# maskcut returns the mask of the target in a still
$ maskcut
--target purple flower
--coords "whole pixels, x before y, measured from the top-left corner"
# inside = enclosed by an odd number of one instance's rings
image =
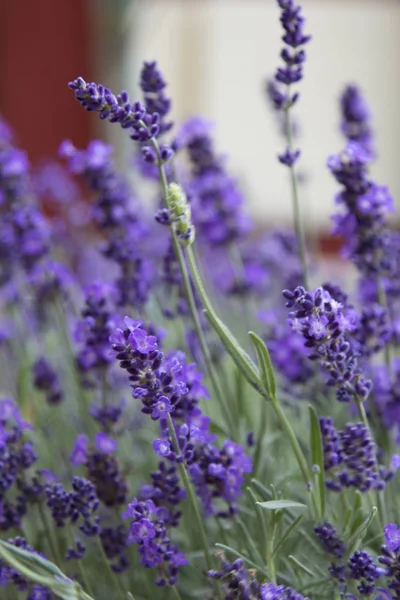
[[[280,162],[285,165],[290,167],[294,165],[297,161],[300,156],[301,152],[299,149],[293,150],[287,148],[284,153],[279,154],[278,157]]]
[[[168,536],[167,529],[160,510],[159,511],[151,500],[139,501],[135,498],[122,517],[131,519],[128,542],[135,542],[139,546],[140,562],[145,568],[153,568],[157,567],[158,573],[156,581],[156,585],[162,586],[167,584],[173,585],[177,582],[178,567],[185,565],[187,561],[184,556],[171,542]]]
[[[354,310],[350,307],[346,307],[332,297],[327,289],[319,288],[311,292],[307,291],[299,285],[294,291],[284,290],[283,295],[287,301],[285,306],[292,309],[289,315],[288,323],[294,331],[302,335],[305,341],[305,347],[310,348],[309,358],[319,363],[327,376],[327,385],[336,387],[336,399],[341,402],[348,402],[355,399],[364,401],[368,396],[372,388],[372,381],[366,378],[358,366],[358,353],[348,339],[348,333],[354,330],[358,323]]]
[[[76,439],[72,451],[70,455],[70,460],[73,466],[78,466],[87,462],[87,451],[89,443],[88,437],[84,434],[79,434]]]
[[[171,448],[170,443],[168,440],[162,439],[156,439],[153,443],[153,448],[156,454],[157,454],[162,457],[168,457],[171,452]]]
[[[385,542],[387,546],[391,551],[396,552],[400,549],[400,530],[395,523],[391,523],[386,525],[384,529]]]
[[[365,493],[374,488],[380,490],[384,489],[385,483],[393,477],[393,471],[387,471],[382,467],[378,467],[375,445],[371,439],[368,429],[361,423],[351,423],[346,425],[345,429],[337,432],[331,418],[320,418],[320,424],[324,455],[324,466],[327,475],[326,484],[329,489],[340,492],[344,487],[354,487]]]
[[[107,454],[111,453],[116,451],[118,447],[118,442],[107,434],[102,432],[98,432],[95,436],[95,444],[98,449],[103,452]]]
[[[147,519],[142,519],[132,524],[130,528],[130,539],[135,543],[141,542],[146,543],[157,535],[154,527],[151,522]]]
[[[373,138],[371,130],[370,119],[370,110],[358,87],[353,85],[347,85],[342,94],[340,100],[341,116],[342,120],[341,125],[341,131],[349,141],[355,141],[364,147],[368,152],[372,151]]]
[[[93,141],[85,151],[80,151],[73,147],[71,143],[64,143],[60,150],[63,156],[67,158],[70,171],[82,174],[89,187],[96,195],[96,200],[93,211],[93,217],[98,226],[106,232],[107,240],[101,247],[102,254],[109,260],[117,264],[119,273],[115,281],[115,286],[117,293],[117,302],[119,306],[142,304],[147,300],[149,288],[153,277],[152,266],[146,256],[146,239],[148,235],[148,227],[143,218],[137,202],[127,182],[115,170],[111,155],[111,148],[100,141]]]
[[[359,581],[357,588],[360,594],[369,596],[372,595],[375,590],[375,581],[385,574],[385,570],[380,568],[375,564],[373,558],[368,553],[358,550],[349,558],[348,565],[349,578]]]
[[[7,398],[0,401],[0,421],[6,422],[13,419],[21,431],[34,429],[32,425],[24,421],[21,415],[19,408],[11,398]]]
[[[327,553],[332,555],[337,558],[341,558],[346,551],[346,546],[342,540],[341,540],[332,524],[328,522],[324,522],[319,525],[314,527],[314,531],[322,545],[324,549]]]
[[[158,401],[154,408],[153,412],[152,413],[152,417],[154,420],[159,419],[164,419],[166,418],[168,413],[169,413],[174,409],[171,405],[170,401],[167,397],[163,396],[158,400]]]
[[[36,388],[45,392],[47,401],[51,405],[58,404],[63,398],[63,393],[62,393],[58,376],[51,364],[45,357],[41,357],[36,360],[33,366],[34,380],[34,384]]]

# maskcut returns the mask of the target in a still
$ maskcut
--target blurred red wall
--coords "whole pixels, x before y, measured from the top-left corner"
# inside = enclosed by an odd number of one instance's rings
[[[88,72],[90,37],[86,0],[0,0],[0,113],[16,132],[19,146],[27,150],[32,161],[42,157],[54,156],[62,139],[71,138],[78,147],[86,144],[90,135],[90,121],[67,86],[68,81]]]

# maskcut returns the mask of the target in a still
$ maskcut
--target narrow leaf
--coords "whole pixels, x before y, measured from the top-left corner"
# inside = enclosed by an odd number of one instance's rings
[[[309,408],[310,422],[310,444],[312,460],[312,464],[317,466],[319,468],[318,479],[319,516],[322,521],[325,511],[325,488],[324,465],[323,447],[321,433],[318,416],[314,408],[310,404]]]
[[[260,378],[256,366],[249,355],[242,349],[237,339],[233,335],[225,324],[217,317],[206,309],[205,308],[204,313],[212,326],[218,334],[225,348],[245,377],[253,387],[260,391]]]
[[[297,567],[304,572],[310,576],[314,578],[316,578],[315,573],[314,573],[300,561],[292,555],[288,555],[288,559],[293,566]]]
[[[266,510],[280,510],[290,508],[308,508],[305,504],[290,500],[280,499],[282,500],[274,500],[262,502],[256,502],[260,507]]]
[[[354,532],[351,536],[348,541],[348,546],[350,550],[357,545],[361,541],[372,522],[375,517],[377,513],[377,507],[372,507],[369,515]]]
[[[82,589],[78,583],[68,578],[62,573],[58,567],[46,559],[35,554],[9,544],[0,540],[0,556],[3,561],[14,569],[31,582],[50,589],[56,595],[64,600],[93,600]]]
[[[249,335],[255,349],[257,356],[261,379],[263,385],[270,398],[274,400],[276,393],[276,386],[275,377],[272,364],[268,350],[261,338],[251,331]]]
[[[286,530],[285,532],[279,540],[274,549],[273,550],[272,556],[274,557],[276,553],[277,553],[279,549],[284,543],[295,529],[299,525],[303,518],[303,515],[300,515]]]
[[[254,542],[253,537],[240,517],[238,516],[237,521],[240,527],[242,534],[246,541],[248,548],[250,551],[250,555],[255,556],[260,563],[264,562],[263,561],[262,557],[259,551]]]

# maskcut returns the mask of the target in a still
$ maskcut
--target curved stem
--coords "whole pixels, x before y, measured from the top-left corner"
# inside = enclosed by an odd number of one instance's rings
[[[307,462],[291,425],[282,409],[276,399],[274,398],[271,403],[283,428],[287,434],[296,458],[305,483],[309,487],[311,478]],[[215,315],[215,312],[204,287],[196,262],[193,251],[190,246],[187,249],[188,261],[197,290],[206,309],[210,314]],[[256,374],[253,376],[256,377],[255,388],[266,401],[268,400],[263,392],[261,384]],[[317,503],[313,492],[311,491],[314,507]],[[238,366],[242,365],[239,360]]]
[[[173,595],[174,596],[176,600],[182,600],[179,592],[175,585],[174,584],[171,588]]]
[[[218,400],[225,418],[229,425],[231,431],[234,431],[234,424],[233,419],[226,402],[225,397],[221,389],[213,366],[209,349],[204,334],[199,317],[187,267],[185,261],[182,249],[180,245],[173,227],[170,227],[174,249],[179,265],[182,277],[183,284],[190,313],[200,344],[209,377],[215,394]],[[168,184],[159,149],[158,143],[155,138],[151,138],[151,142],[157,157],[158,170],[165,203],[169,209],[168,188]]]
[[[305,237],[303,225],[301,216],[296,177],[295,172],[294,165],[289,166],[292,195],[292,202],[294,217],[294,224],[297,240],[298,241],[299,255],[302,267],[303,284],[306,289],[309,289],[308,272],[306,253]],[[289,150],[293,150],[291,126],[290,113],[290,107],[285,109],[285,125],[286,137]]]

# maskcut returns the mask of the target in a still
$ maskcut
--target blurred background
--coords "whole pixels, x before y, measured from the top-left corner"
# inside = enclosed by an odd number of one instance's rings
[[[0,0],[0,112],[16,131],[20,146],[27,150],[33,163],[55,156],[61,139],[69,138],[78,146],[83,146],[95,136],[115,143],[120,164],[130,159],[130,140],[120,128],[108,126],[82,110],[67,87],[68,81],[81,74],[86,80],[101,82],[115,90],[126,89],[135,98],[141,61],[157,59],[170,85],[169,91],[174,103],[173,116],[176,122],[198,113],[214,121],[218,149],[229,155],[229,168],[240,180],[252,212],[262,226],[291,223],[291,204],[285,169],[277,163],[276,156],[283,146],[276,121],[264,93],[265,79],[274,72],[279,60],[280,42],[279,13],[275,0],[55,0]],[[302,189],[307,225],[327,251],[336,252],[337,243],[330,237],[330,222],[336,185],[326,169],[326,157],[344,147],[338,130],[338,98],[345,84],[354,82],[360,85],[372,110],[378,158],[374,166],[374,178],[390,187],[395,200],[400,198],[399,158],[400,154],[400,123],[398,107],[400,94],[400,0],[301,0],[313,42],[309,46],[304,81],[300,85],[301,99],[295,110],[299,129],[298,145],[302,148],[301,171],[305,182]]]

